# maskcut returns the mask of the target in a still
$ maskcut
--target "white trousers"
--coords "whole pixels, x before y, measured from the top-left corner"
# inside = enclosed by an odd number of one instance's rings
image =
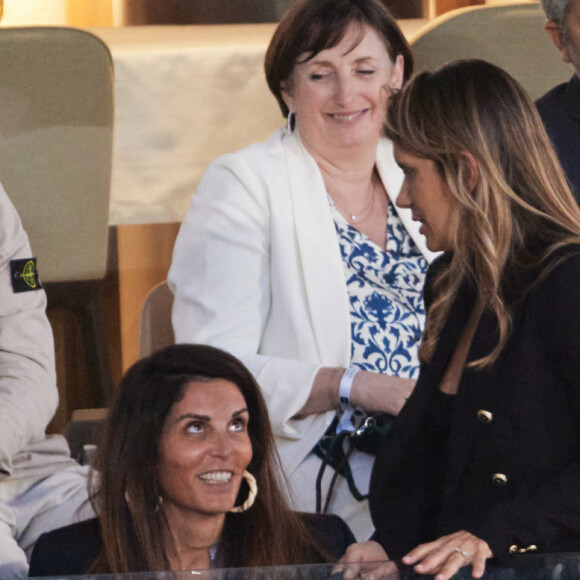
[[[87,483],[88,479],[88,468],[76,464],[43,478],[8,480],[0,482],[0,578],[3,580],[27,578],[28,572],[28,561],[35,542],[42,533],[79,521],[93,517],[94,513],[88,501]]]
[[[336,480],[328,512],[338,515],[348,524],[358,542],[367,541],[374,531],[367,500],[358,501],[352,496],[345,478],[339,475]],[[316,508],[316,479],[322,462],[314,453],[310,453],[302,463],[288,477],[292,494],[290,502],[294,509],[307,512],[314,512]],[[374,457],[365,453],[355,452],[351,458],[350,465],[354,475],[357,487],[362,494],[368,493],[368,488]],[[332,467],[327,466],[322,481],[322,506],[324,506],[331,479],[335,472]]]

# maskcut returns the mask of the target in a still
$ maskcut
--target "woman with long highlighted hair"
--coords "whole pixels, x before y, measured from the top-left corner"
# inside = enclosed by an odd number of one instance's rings
[[[371,483],[370,506],[378,540],[391,559],[400,559],[419,573],[436,575],[437,580],[446,580],[464,565],[471,564],[473,577],[481,577],[489,557],[508,563],[519,553],[580,551],[580,300],[580,213],[534,105],[520,85],[504,71],[484,61],[453,62],[432,73],[419,74],[391,101],[385,133],[394,143],[395,157],[406,176],[397,204],[412,210],[430,249],[446,252],[429,268],[425,290],[427,321],[420,352],[422,367],[418,383],[377,456]],[[375,542],[350,549],[344,559],[379,559],[382,553]]]

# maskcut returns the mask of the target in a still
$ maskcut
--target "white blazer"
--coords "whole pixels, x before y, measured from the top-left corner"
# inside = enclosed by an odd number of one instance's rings
[[[238,152],[220,157],[210,165],[193,199],[178,236],[169,275],[169,284],[175,295],[172,319],[177,342],[207,343],[226,350],[239,357],[250,369],[263,389],[282,462],[287,472],[291,473],[309,453],[331,422],[335,411],[311,415],[299,420],[291,419],[307,401],[317,371],[324,366],[349,366],[351,345],[349,307],[343,268],[336,233],[322,176],[317,164],[301,143],[299,135],[280,128],[265,142],[252,145]],[[394,161],[391,142],[382,139],[377,152],[378,172],[391,200],[395,201],[403,181],[403,174]],[[428,251],[409,210],[396,210],[412,238],[429,261],[436,255]]]

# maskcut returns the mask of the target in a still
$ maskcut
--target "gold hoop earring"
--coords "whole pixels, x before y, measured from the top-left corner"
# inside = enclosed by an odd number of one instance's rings
[[[154,513],[157,513],[160,509],[163,503],[163,497],[159,494],[157,501],[157,502],[154,508]],[[131,499],[128,491],[124,491],[124,498],[129,508],[131,508]]]
[[[228,511],[232,513],[241,513],[247,511],[254,504],[257,494],[257,483],[255,477],[249,472],[246,469],[243,474],[243,477],[248,485],[249,489],[249,493],[247,498],[244,503],[240,506],[234,507]]]

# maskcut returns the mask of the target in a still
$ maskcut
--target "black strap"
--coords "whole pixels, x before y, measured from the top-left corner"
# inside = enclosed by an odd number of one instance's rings
[[[338,475],[342,475],[346,479],[350,492],[357,501],[362,501],[369,496],[360,493],[356,486],[348,460],[352,454],[355,448],[354,437],[357,432],[348,432],[344,431],[336,435],[336,427],[339,419],[335,417],[325,434],[313,449],[314,452],[322,461],[316,480],[316,513],[327,513],[330,502]],[[331,480],[324,505],[324,509],[322,509],[322,479],[325,471],[328,464],[335,470]],[[347,441],[347,449],[345,453],[344,449],[344,442]]]
[[[368,416],[361,427],[351,432],[344,431],[339,434],[335,432],[340,419],[336,415],[331,424],[323,436],[312,451],[322,460],[316,480],[316,512],[325,514],[328,509],[338,475],[342,475],[346,480],[351,494],[358,502],[367,499],[368,494],[363,495],[356,486],[349,462],[350,457],[356,448],[374,455],[380,442],[387,434],[391,426],[392,416]],[[324,510],[322,506],[322,479],[328,464],[332,467],[334,471],[324,504]]]

